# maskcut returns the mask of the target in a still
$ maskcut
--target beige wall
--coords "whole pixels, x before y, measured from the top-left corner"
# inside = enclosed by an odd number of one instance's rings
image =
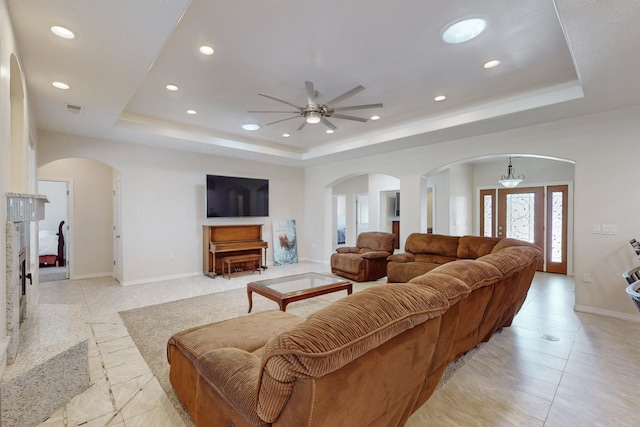
[[[112,229],[113,223],[112,168],[98,161],[80,158],[70,158],[52,162],[38,168],[38,180],[51,180],[68,181],[70,190],[69,209],[69,217],[65,220],[69,228],[67,240],[70,278],[75,279],[106,276],[111,276],[113,269],[113,258]]]
[[[35,188],[35,172],[33,167],[35,152],[29,147],[30,133],[34,126],[31,119],[28,94],[25,88],[25,78],[20,66],[20,58],[15,41],[5,1],[0,0],[0,222],[2,226],[0,233],[0,376],[2,375],[6,362],[5,358],[7,325],[6,280],[6,239],[7,209],[5,193],[10,192],[27,192]],[[36,247],[32,246],[28,270],[35,274],[33,285],[27,288],[28,313],[32,312],[39,298],[39,282],[37,272],[37,258],[33,256]],[[34,223],[30,227],[32,233],[36,230]],[[33,146],[37,147],[37,140],[33,137]],[[35,241],[32,235],[31,244]]]
[[[5,227],[7,216],[7,210],[5,193],[9,192],[9,185],[11,178],[11,147],[10,104],[8,95],[10,91],[10,75],[6,72],[0,72],[0,197],[0,216],[2,227],[0,231],[0,340],[6,336],[6,267],[5,263],[6,255],[6,238]],[[10,57],[15,48],[11,27],[5,3],[1,0],[0,5],[0,70],[10,70]],[[0,352],[0,359],[4,359],[4,354]],[[3,365],[0,363],[0,374],[3,370]]]
[[[304,189],[304,174],[302,169],[178,151],[151,148],[141,145],[120,143],[45,132],[40,132],[38,158],[41,165],[63,158],[81,157],[98,159],[119,172],[121,184],[122,283],[130,284],[202,274],[202,225],[231,223],[263,224],[263,238],[272,246],[272,220],[296,219],[299,241],[304,241],[304,208],[301,199]],[[205,218],[205,174],[267,178],[270,182],[270,218]],[[305,259],[304,247],[299,248],[299,259]],[[272,254],[268,250],[268,263],[272,263]]]
[[[640,157],[640,144],[636,143],[640,130],[640,106],[621,110],[484,135],[362,158],[358,162],[348,161],[306,168],[306,223],[315,225],[306,229],[307,241],[315,243],[308,251],[310,259],[327,261],[330,252],[330,223],[325,221],[324,214],[330,202],[325,189],[346,173],[355,174],[372,170],[400,177],[402,198],[401,219],[401,241],[413,230],[421,230],[421,213],[419,209],[408,209],[407,202],[420,200],[420,176],[444,167],[484,156],[512,154],[537,154],[575,161],[574,216],[574,232],[576,291],[576,308],[580,310],[638,320],[638,311],[624,291],[625,283],[620,274],[630,261],[615,255],[625,249],[630,238],[640,236],[640,225],[634,204],[639,192],[635,168],[629,160]],[[615,224],[619,232],[615,235],[592,234],[592,224]],[[583,282],[584,273],[592,273],[592,283]]]

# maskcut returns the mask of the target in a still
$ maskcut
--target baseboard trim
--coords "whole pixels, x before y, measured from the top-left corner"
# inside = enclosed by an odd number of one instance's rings
[[[111,272],[104,272],[102,273],[98,273],[79,275],[73,275],[73,277],[69,276],[69,280],[71,280],[92,279],[93,278],[112,277],[113,273]]]
[[[128,286],[148,283],[152,282],[186,278],[203,275],[203,272],[193,272],[189,273],[178,274],[174,275],[160,276],[149,278],[119,282],[123,286]]]
[[[598,315],[623,320],[636,322],[640,323],[640,315],[635,315],[608,310],[601,309],[587,306],[579,305],[574,305],[574,311],[579,312]]]

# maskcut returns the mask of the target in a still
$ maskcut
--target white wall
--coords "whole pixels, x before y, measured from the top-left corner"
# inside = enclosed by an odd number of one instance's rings
[[[0,0],[0,223],[2,227],[0,231],[0,377],[2,376],[5,366],[7,304],[6,303],[6,231],[7,217],[6,192],[27,191],[35,189],[35,174],[33,168],[34,151],[30,148],[29,141],[32,136],[33,148],[37,148],[37,139],[30,134],[34,126],[30,110],[28,94],[26,90],[24,74],[20,67],[20,57],[14,37],[13,31],[5,0]],[[39,298],[39,281],[37,273],[37,256],[34,256],[35,246],[30,246],[29,271],[35,274],[33,285],[28,287],[27,292],[28,314],[32,312]],[[22,99],[11,99],[12,83],[14,92]],[[37,241],[32,235],[30,245]],[[30,229],[32,233],[36,230],[32,223]],[[12,143],[12,135],[15,139]]]
[[[310,258],[326,260],[330,253],[329,236],[323,219],[324,206],[330,202],[325,193],[327,186],[348,172],[354,174],[371,170],[400,177],[402,198],[401,217],[402,226],[401,240],[405,239],[410,230],[420,230],[420,213],[409,209],[409,203],[420,203],[420,176],[443,167],[483,156],[517,154],[536,154],[575,161],[574,215],[575,237],[576,309],[634,319],[639,319],[638,311],[624,291],[624,281],[620,275],[620,263],[614,268],[609,268],[612,256],[627,244],[630,238],[640,236],[640,222],[636,213],[636,201],[640,190],[637,184],[637,173],[631,160],[640,157],[640,146],[637,142],[637,136],[640,132],[640,106],[621,110],[564,120],[442,143],[429,145],[363,158],[358,161],[338,162],[306,168],[306,222],[315,226],[307,228],[307,242],[314,242],[309,248]],[[591,234],[593,224],[616,224],[618,235]],[[585,284],[582,280],[584,273],[592,273],[593,282]]]
[[[554,182],[566,182],[574,180],[575,168],[573,163],[555,160],[538,158],[513,158],[512,163],[515,175],[525,175],[525,180],[519,186],[525,186],[543,184]],[[508,158],[506,157],[501,159],[474,164],[474,187],[500,187],[498,181],[502,175],[507,175]]]
[[[468,164],[452,166],[449,170],[449,234],[459,236],[473,234],[473,217],[474,207],[473,203],[474,199],[473,194],[473,166]]]
[[[10,56],[16,49],[13,37],[12,28],[4,0],[0,2],[0,70],[5,70],[0,73],[0,198],[0,217],[2,226],[0,230],[0,340],[6,336],[6,236],[5,230],[7,217],[7,207],[5,195],[9,190],[9,185],[11,178],[11,136],[9,95],[10,89],[10,75],[5,71],[10,69]],[[4,369],[4,353],[0,351],[0,376]]]
[[[433,226],[433,232],[437,234],[452,234],[449,229],[450,225],[450,215],[449,182],[449,171],[447,168],[446,170],[429,177],[428,176],[427,183],[434,188],[434,196],[435,220]],[[426,232],[426,228],[422,227],[421,232]]]
[[[38,179],[68,181],[71,195],[70,202],[70,210],[68,218],[59,218],[51,225],[57,233],[59,221],[64,219],[70,228],[66,235],[67,253],[70,279],[111,276],[113,271],[113,241],[112,237],[113,217],[113,199],[112,190],[113,172],[111,167],[95,160],[80,158],[69,158],[51,162],[38,168]],[[39,188],[40,193],[48,195],[46,181]]]
[[[263,239],[272,247],[271,220],[296,219],[299,242],[305,240],[305,222],[302,198],[304,191],[304,174],[302,169],[172,150],[156,149],[141,145],[120,143],[46,132],[40,132],[38,159],[40,165],[63,158],[82,157],[99,160],[120,172],[122,200],[121,204],[122,274],[124,285],[202,274],[202,226],[216,224],[263,224]],[[270,179],[270,218],[205,218],[205,174],[216,174]],[[307,249],[302,245],[299,249],[299,259],[305,259]],[[268,264],[273,262],[272,253],[268,250]]]

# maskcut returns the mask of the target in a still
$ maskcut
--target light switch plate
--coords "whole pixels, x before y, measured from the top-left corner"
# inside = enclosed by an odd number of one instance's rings
[[[603,224],[602,229],[602,233],[604,234],[613,235],[617,234],[617,225],[613,224]]]
[[[601,232],[601,228],[599,224],[594,224],[592,227],[592,234],[600,234]]]

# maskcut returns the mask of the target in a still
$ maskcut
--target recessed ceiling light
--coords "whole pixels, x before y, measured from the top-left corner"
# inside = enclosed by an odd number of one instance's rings
[[[285,132],[282,136],[285,138],[291,137],[290,136],[290,134],[286,133]]]
[[[68,39],[72,39],[76,36],[75,35],[72,31],[64,27],[60,26],[51,26],[51,31],[56,35],[62,38]]]
[[[332,129],[327,129],[326,132],[328,134],[333,134],[334,132],[334,130]]]
[[[167,84],[166,87],[167,90],[172,91],[177,91],[178,89],[178,87],[176,85],[172,84]]]
[[[190,115],[195,115],[197,114],[196,110],[190,109],[185,112]]]
[[[490,60],[483,65],[484,68],[487,69],[493,68],[500,64],[500,61],[498,60]]]
[[[66,90],[70,88],[70,86],[68,84],[61,82],[56,81],[52,83],[53,86],[59,89],[61,89]]]
[[[442,95],[441,95],[434,97],[434,101],[439,102],[446,100],[446,96]]]
[[[199,49],[200,52],[205,55],[213,55],[214,51],[214,49],[210,46],[206,45],[202,45]]]
[[[446,28],[441,36],[444,42],[453,44],[462,43],[470,40],[478,36],[486,27],[486,21],[479,18],[470,18],[472,19],[467,19],[456,22]]]
[[[243,124],[242,127],[245,130],[250,131],[254,131],[260,129],[260,126],[256,124]]]
[[[380,119],[380,116],[376,115],[372,116],[371,115],[370,120],[371,120],[375,121]]]

